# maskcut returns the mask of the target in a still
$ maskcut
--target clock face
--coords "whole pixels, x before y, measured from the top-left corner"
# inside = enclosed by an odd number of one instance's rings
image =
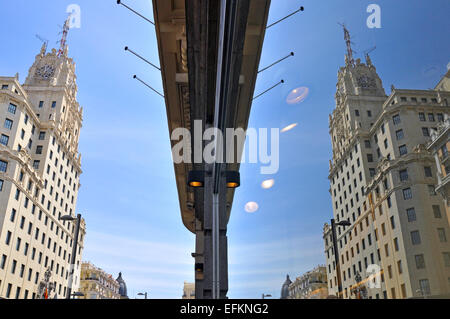
[[[375,80],[369,77],[364,75],[359,78],[358,79],[358,86],[362,87],[363,88],[375,87]]]
[[[45,65],[41,67],[39,67],[36,71],[36,75],[41,78],[44,79],[48,79],[54,75],[55,69],[50,65]]]

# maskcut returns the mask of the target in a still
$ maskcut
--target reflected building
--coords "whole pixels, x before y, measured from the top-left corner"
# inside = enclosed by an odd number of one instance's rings
[[[83,262],[81,266],[80,285],[79,291],[85,295],[78,299],[120,299],[119,289],[120,285],[112,276],[101,269],[92,264],[88,262]]]
[[[448,73],[435,89],[424,90],[398,89],[392,86],[390,96],[386,95],[380,78],[368,54],[364,63],[359,59],[353,60],[350,44],[345,65],[339,69],[335,109],[330,117],[329,127],[332,141],[333,157],[330,163],[329,177],[334,219],[338,223],[342,221],[350,221],[351,227],[336,226],[338,265],[336,265],[331,226],[325,223],[323,235],[324,240],[329,294],[348,298],[414,298],[450,296],[450,233],[449,222],[445,215],[446,204],[436,191],[440,174],[433,154],[426,149],[431,140],[431,132],[444,125],[450,110],[449,106]]]
[[[320,265],[309,271],[297,278],[289,287],[289,299],[326,299],[328,296],[328,290],[327,279],[326,266]]]
[[[183,294],[182,299],[195,299],[195,283],[192,283],[184,282]]]
[[[281,292],[280,299],[288,299],[289,297],[289,288],[292,283],[292,281],[290,279],[289,275],[287,275],[286,279],[282,286]]]

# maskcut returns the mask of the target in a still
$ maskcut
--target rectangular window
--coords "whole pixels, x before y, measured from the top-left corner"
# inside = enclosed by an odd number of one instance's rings
[[[438,113],[437,116],[438,122],[444,122],[444,117],[442,113]]]
[[[9,119],[5,119],[4,128],[11,130],[13,125],[13,121]]]
[[[6,172],[7,170],[8,163],[4,161],[0,160],[0,172]]]
[[[428,118],[430,122],[434,122],[435,120],[434,114],[433,113],[429,113],[428,116]]]
[[[368,162],[373,162],[373,155],[371,154],[367,154],[367,158]]]
[[[450,253],[448,252],[444,252],[443,254],[444,264],[446,267],[450,267]]]
[[[11,236],[12,234],[9,230],[6,235],[6,239],[5,241],[6,245],[9,245],[11,240]]]
[[[443,243],[447,242],[447,240],[445,230],[444,228],[438,228],[437,230],[439,239],[441,243]]]
[[[44,101],[40,101],[39,104],[39,108],[43,108],[44,104]]]
[[[34,160],[33,164],[33,168],[37,170],[38,168],[39,170],[40,162],[39,160],[38,160]]]
[[[409,178],[407,169],[402,169],[404,170],[400,170],[399,173],[400,181],[407,181],[408,179]]]
[[[428,279],[421,279],[423,280],[419,280],[420,292],[423,295],[421,296],[426,296],[430,295],[430,285]]]
[[[11,114],[16,114],[16,112],[17,106],[11,103],[10,104],[8,108],[8,112],[13,113]]]
[[[437,195],[435,189],[434,185],[428,185],[428,189],[430,197],[431,196],[435,196]]]
[[[3,189],[3,186],[4,182],[1,178],[0,180],[0,193]]]
[[[408,222],[412,222],[416,221],[416,215],[415,210],[414,208],[410,208],[406,210],[407,214]]]
[[[52,108],[56,108],[56,101],[53,101],[52,104],[51,108],[52,106]]]
[[[40,132],[39,135],[39,140],[45,140],[45,136],[46,132]]]
[[[434,217],[438,219],[442,218],[441,212],[440,210],[440,206],[438,205],[434,205],[432,206],[433,210]]]
[[[9,136],[2,134],[0,138],[0,144],[2,144],[6,146],[8,145],[9,140]]]
[[[425,178],[426,177],[433,177],[431,167],[424,167]]]
[[[412,231],[411,234],[411,241],[413,245],[417,245],[421,244],[421,240],[419,231]]]
[[[43,146],[39,145],[36,147],[36,154],[42,154],[43,148]]]
[[[401,145],[399,148],[399,152],[400,156],[406,155],[407,153],[407,149],[406,145]]]
[[[411,188],[405,188],[407,189],[403,189],[403,196],[404,200],[408,200],[412,198],[412,193]]]
[[[404,138],[404,134],[402,129],[401,129],[397,131],[396,132],[396,136],[397,140],[402,140]]]
[[[425,269],[425,264],[424,255],[422,254],[418,255],[415,255],[416,268],[419,269]]]
[[[423,113],[419,113],[419,120],[423,122],[427,121],[426,120],[425,114]]]
[[[401,119],[399,114],[393,116],[393,121],[394,125],[397,125],[401,123]]]

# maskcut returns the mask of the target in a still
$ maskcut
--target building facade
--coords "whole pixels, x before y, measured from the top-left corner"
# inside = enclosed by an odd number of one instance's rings
[[[89,262],[83,262],[81,266],[80,285],[79,292],[83,293],[84,296],[80,299],[120,299],[119,289],[120,285],[112,276]]]
[[[319,265],[310,271],[297,278],[289,287],[289,295],[288,299],[326,299],[328,295],[327,273],[325,265]]]
[[[70,277],[72,249],[75,227],[74,222],[60,221],[59,217],[67,215],[75,216],[77,196],[80,185],[81,165],[81,157],[78,151],[78,143],[82,120],[82,111],[76,99],[77,90],[75,70],[75,63],[67,55],[67,46],[59,55],[55,49],[48,53],[44,44],[34,62],[23,85],[19,83],[18,74],[14,77],[0,77],[0,287],[0,297],[21,299],[40,298],[45,292],[42,288],[46,282],[48,298],[65,298]],[[76,291],[79,285],[79,274],[86,225],[82,219],[72,287],[72,291]]]
[[[450,163],[448,154],[450,147],[450,117],[445,116],[445,120],[437,126],[437,130],[433,130],[431,136],[432,140],[428,146],[428,150],[434,155],[436,163],[438,183],[435,190],[442,196],[446,205],[446,215],[450,224]],[[441,91],[450,91],[450,69],[445,76],[436,87],[436,90]]]
[[[450,244],[447,237],[450,233],[449,223],[445,215],[445,202],[435,192],[438,176],[434,156],[425,148],[431,139],[431,131],[443,122],[449,111],[450,92],[443,90],[399,90],[392,86],[390,95],[386,96],[382,83],[368,54],[364,65],[359,59],[353,61],[351,47],[346,57],[346,65],[339,70],[336,97],[336,108],[330,116],[330,133],[332,141],[333,157],[330,163],[329,181],[333,207],[333,217],[336,222],[348,221],[352,225],[347,227],[337,226],[336,230],[339,264],[335,263],[332,230],[329,224],[325,224],[323,234],[327,263],[328,287],[330,295],[339,295],[345,298],[400,298],[449,296],[450,290]],[[339,281],[342,287],[342,293],[337,292]]]
[[[195,283],[192,283],[184,282],[183,294],[182,299],[195,299]]]

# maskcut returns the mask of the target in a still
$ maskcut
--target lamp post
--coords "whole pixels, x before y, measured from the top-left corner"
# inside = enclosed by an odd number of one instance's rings
[[[139,293],[136,295],[140,296],[144,296],[144,299],[147,299],[147,292],[143,293]]]
[[[71,273],[70,273],[68,289],[66,299],[70,299],[72,294],[73,275],[76,262],[76,254],[78,246],[78,240],[79,232],[81,221],[81,214],[78,214],[76,218],[69,215],[66,215],[59,218],[59,219],[63,221],[74,222],[76,221],[76,226],[75,231],[74,240],[71,259]]]
[[[265,294],[263,293],[262,295],[262,299],[264,299],[272,297],[272,295],[270,294]]]
[[[331,219],[332,237],[333,241],[333,245],[335,260],[337,277],[338,287],[338,298],[342,298],[342,286],[341,275],[339,259],[339,255],[337,241],[336,230],[336,226],[343,226],[343,227],[352,225],[347,221],[343,221],[336,223],[334,219]]]

